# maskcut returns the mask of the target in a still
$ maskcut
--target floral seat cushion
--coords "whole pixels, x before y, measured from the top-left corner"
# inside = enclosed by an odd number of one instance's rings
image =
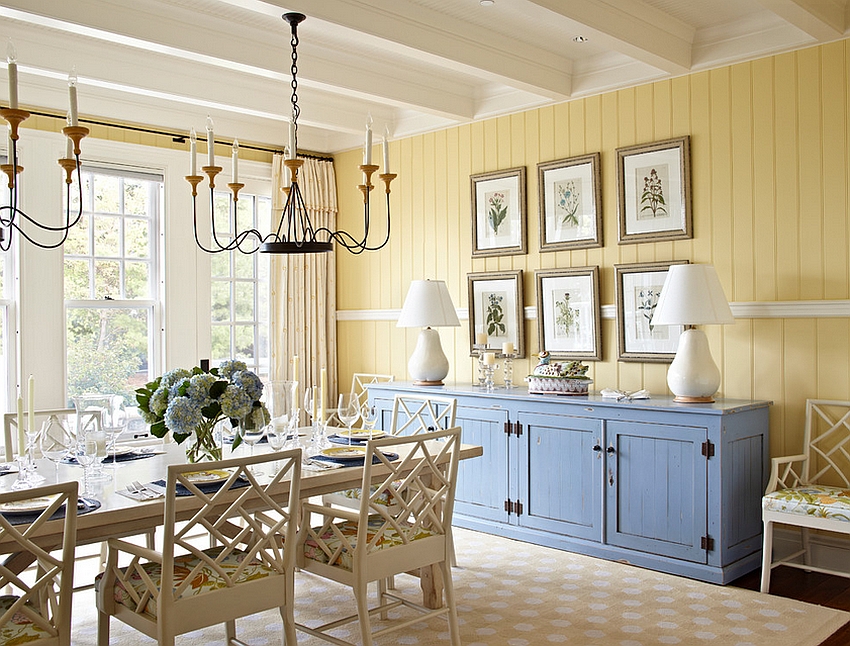
[[[796,514],[850,522],[850,490],[836,487],[817,485],[807,485],[796,488],[778,490],[763,497],[763,510]]]
[[[303,554],[305,558],[323,563],[329,563],[329,556],[314,539],[310,538],[305,541],[303,548]],[[378,550],[403,544],[403,538],[392,528],[388,527],[384,529],[381,537],[372,549]],[[354,521],[344,521],[335,525],[352,547],[356,547],[356,539],[358,523]],[[321,540],[333,555],[342,545],[342,540],[329,530],[321,536]],[[332,565],[338,566],[348,570],[352,570],[352,553],[345,547]],[[383,524],[383,520],[378,516],[370,518],[367,539],[370,543]],[[411,540],[417,540],[435,535],[435,533],[420,527]]]
[[[195,576],[191,584],[181,593],[180,598],[186,598],[199,595],[205,592],[226,587],[227,582],[214,570],[205,565]],[[176,557],[174,567],[174,586],[179,586],[199,563],[199,558],[190,554]],[[266,577],[273,573],[272,569],[258,561],[254,561],[245,569],[235,583]],[[116,580],[114,588],[114,599],[118,603],[135,609],[136,603],[121,581]],[[235,571],[246,556],[244,552],[234,551],[222,561],[221,566],[225,571]],[[159,589],[161,582],[162,569],[159,563],[148,562],[141,566]],[[147,589],[139,573],[135,571],[130,580],[133,589],[140,597]],[[149,599],[143,612],[151,618],[155,619],[157,615],[156,599]],[[204,550],[205,554],[215,556],[222,548],[215,547]],[[95,578],[95,588],[99,590],[103,573]]]
[[[361,500],[362,490],[360,487],[354,487],[335,492],[332,495],[338,496],[355,501]],[[375,499],[375,503],[378,504],[387,506],[390,504],[389,497],[389,491],[384,491],[379,497]],[[376,486],[370,487],[370,494],[374,495],[377,490]]]
[[[34,623],[24,614],[20,612],[15,612],[10,621],[0,626],[0,643],[7,645],[23,644],[52,637],[50,633]],[[20,597],[12,595],[0,596],[0,615],[4,614]]]

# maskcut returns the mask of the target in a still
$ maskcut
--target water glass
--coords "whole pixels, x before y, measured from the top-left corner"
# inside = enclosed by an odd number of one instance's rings
[[[337,414],[341,422],[346,425],[349,446],[351,443],[351,428],[360,416],[360,412],[357,395],[350,393],[348,394],[340,394],[338,399]]]
[[[43,423],[39,440],[39,444],[42,455],[54,463],[57,482],[59,474],[59,463],[73,453],[75,445],[75,439],[61,419],[56,415],[51,415]]]

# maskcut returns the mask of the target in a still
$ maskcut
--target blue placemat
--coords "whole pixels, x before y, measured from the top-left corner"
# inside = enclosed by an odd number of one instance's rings
[[[31,513],[7,513],[1,514],[13,525],[18,525],[29,524],[37,520],[41,512],[33,512]],[[85,498],[78,498],[77,512],[78,516],[86,514],[100,508],[101,504],[98,500],[91,498]],[[65,518],[65,507],[64,505],[51,515],[50,520],[59,520]]]
[[[195,485],[202,492],[208,494],[216,493],[226,482],[209,482],[207,483],[199,483]],[[179,497],[194,495],[194,492],[190,491],[183,485],[178,483],[176,487],[176,495]],[[251,484],[248,480],[238,479],[228,488],[232,490],[246,487]],[[157,480],[150,483],[164,488],[166,485],[166,480]]]
[[[349,445],[349,438],[334,434],[327,437],[327,440],[335,444]],[[368,441],[369,440],[365,439],[361,440],[352,438],[350,444],[352,446],[365,446]]]
[[[157,454],[150,452],[132,452],[119,455],[109,455],[101,461],[101,464],[109,464],[126,462],[154,457]],[[80,465],[74,456],[69,456],[60,461],[64,464],[75,465]]]
[[[310,460],[324,461],[337,464],[341,464],[344,466],[363,466],[366,458],[350,458],[342,459],[318,454],[311,457]],[[398,454],[387,452],[383,455],[390,461],[395,461],[399,458]],[[377,456],[373,456],[372,464],[378,464],[382,461]]]

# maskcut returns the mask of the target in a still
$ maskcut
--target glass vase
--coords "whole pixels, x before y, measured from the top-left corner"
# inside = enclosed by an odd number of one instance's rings
[[[195,430],[185,441],[185,449],[187,461],[191,463],[196,463],[208,461],[217,461],[222,459],[222,447],[218,440],[214,431],[217,420],[208,420],[198,426]]]

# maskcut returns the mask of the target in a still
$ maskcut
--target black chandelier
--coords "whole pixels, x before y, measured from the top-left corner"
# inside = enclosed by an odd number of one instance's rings
[[[289,145],[284,163],[292,179],[287,191],[287,199],[276,229],[265,235],[256,229],[236,230],[236,208],[239,191],[245,186],[235,178],[228,185],[232,194],[229,207],[234,229],[225,245],[220,242],[216,233],[214,211],[214,199],[215,177],[223,168],[214,165],[212,126],[208,121],[208,164],[201,169],[209,178],[212,246],[208,247],[201,242],[198,232],[197,207],[197,187],[205,178],[195,173],[195,136],[192,132],[192,174],[185,177],[192,187],[194,235],[198,247],[209,254],[238,250],[243,253],[297,254],[331,252],[334,241],[353,254],[379,250],[388,243],[390,235],[390,183],[398,175],[387,172],[377,175],[384,182],[386,197],[386,235],[380,244],[370,244],[370,193],[374,187],[370,180],[379,167],[371,163],[371,124],[367,128],[364,163],[358,167],[363,172],[364,183],[358,186],[363,195],[364,211],[364,223],[362,236],[358,237],[344,230],[333,231],[327,227],[313,227],[298,183],[298,172],[304,162],[297,158],[297,138],[299,109],[297,90],[297,47],[299,43],[297,27],[307,16],[299,13],[286,13],[282,17],[291,26],[291,116],[289,128]],[[236,174],[237,145],[234,141],[234,176]],[[385,139],[384,147],[385,171],[388,164]]]
[[[70,229],[80,222],[83,211],[83,195],[80,158],[80,142],[89,133],[89,129],[79,125],[77,111],[76,74],[72,72],[69,79],[70,110],[68,116],[68,125],[62,130],[67,139],[65,157],[58,160],[59,165],[66,171],[66,210],[64,222],[55,226],[42,223],[19,208],[19,185],[18,176],[24,169],[18,162],[17,144],[19,137],[19,125],[31,115],[28,111],[19,108],[17,86],[17,61],[14,48],[10,41],[7,52],[7,64],[9,83],[9,107],[0,109],[0,115],[7,122],[9,130],[9,142],[7,163],[0,165],[0,170],[8,176],[9,203],[0,207],[0,250],[7,251],[11,246],[15,231],[35,246],[44,249],[53,249],[62,246],[67,239]],[[79,210],[73,218],[71,212],[71,186],[75,170],[79,192]],[[51,241],[40,240],[43,234],[50,237]],[[26,230],[21,226],[22,222],[30,223]]]

